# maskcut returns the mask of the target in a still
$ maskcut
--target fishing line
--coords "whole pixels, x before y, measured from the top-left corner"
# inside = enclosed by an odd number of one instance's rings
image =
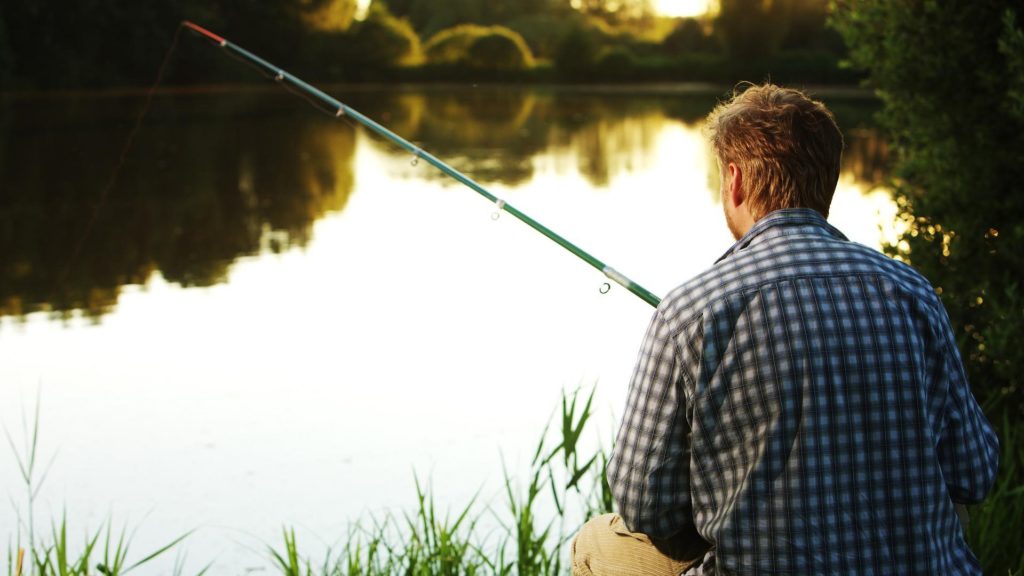
[[[56,279],[46,300],[51,303],[57,290],[67,279],[70,274],[73,264],[80,254],[98,219],[100,211],[119,179],[135,139],[150,108],[154,96],[162,81],[165,71],[173,53],[177,47],[181,33],[181,25],[176,30],[171,44],[163,57],[154,82],[147,91],[145,101],[132,126],[121,150],[117,164],[93,207],[90,217],[87,221],[85,228],[75,244],[66,265]]]
[[[611,281],[620,285],[653,306],[658,306],[660,298],[527,215],[491,193],[467,176],[378,123],[313,86],[245,49],[198,25],[186,20],[181,25],[208,39],[231,55],[244,60],[249,64],[260,69],[263,76],[271,78],[291,91],[300,92],[304,99],[311,102],[319,109],[336,117],[353,120],[388,140],[413,155],[412,164],[415,165],[422,159],[452,178],[465,185],[495,204],[497,213],[507,212],[547,237],[600,271]]]

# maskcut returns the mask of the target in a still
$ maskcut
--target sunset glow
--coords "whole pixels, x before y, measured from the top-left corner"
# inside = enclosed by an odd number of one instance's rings
[[[708,11],[709,7],[709,0],[656,0],[655,4],[657,11],[660,15],[675,17],[690,17],[702,15]]]
[[[674,17],[690,17],[702,15],[708,11],[711,0],[654,0],[654,5],[658,14],[663,16]],[[357,0],[357,18],[364,17],[369,4],[371,0]]]

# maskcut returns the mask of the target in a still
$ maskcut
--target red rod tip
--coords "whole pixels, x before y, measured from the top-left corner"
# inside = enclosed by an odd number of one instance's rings
[[[210,31],[187,20],[183,20],[182,25],[220,44],[226,43],[226,40],[222,37],[211,32]]]

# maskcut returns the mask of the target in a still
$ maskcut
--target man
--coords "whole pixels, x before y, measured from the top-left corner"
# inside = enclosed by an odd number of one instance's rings
[[[954,505],[980,503],[993,483],[998,463],[998,442],[969,389],[945,309],[927,281],[908,266],[848,240],[825,221],[839,175],[843,139],[828,108],[797,91],[768,85],[750,87],[713,111],[706,127],[721,168],[724,217],[737,241],[711,269],[669,293],[656,310],[640,352],[608,475],[621,515],[605,515],[587,522],[572,546],[575,575],[680,574],[980,574],[978,563],[966,544]]]

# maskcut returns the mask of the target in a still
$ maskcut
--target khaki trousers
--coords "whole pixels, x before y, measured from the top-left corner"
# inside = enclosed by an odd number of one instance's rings
[[[615,514],[606,514],[593,518],[584,524],[572,545],[572,576],[678,576],[700,561],[709,547],[708,543],[699,537],[696,533],[679,535],[668,540],[653,540],[644,534],[631,532],[626,528],[621,518]]]
[[[572,545],[572,576],[679,576],[703,559],[710,545],[694,532],[680,535],[668,541],[654,541],[644,534],[630,532],[617,514],[606,514],[593,518],[584,524]],[[966,532],[969,518],[966,506],[956,504],[956,511]]]

